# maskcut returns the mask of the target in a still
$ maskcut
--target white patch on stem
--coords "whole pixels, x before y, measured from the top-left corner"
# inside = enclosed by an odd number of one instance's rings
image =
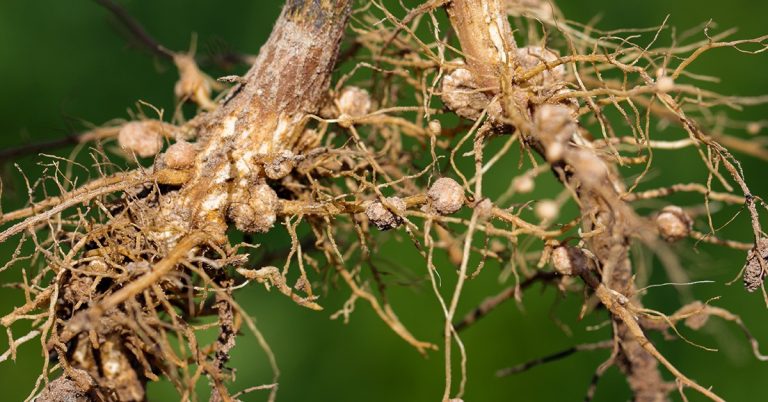
[[[225,119],[223,125],[223,129],[220,136],[221,137],[223,138],[232,136],[235,132],[235,130],[237,119],[237,118],[233,116]]]
[[[501,34],[500,29],[497,22],[493,22],[488,25],[490,37],[499,55],[501,62],[505,64],[507,63],[507,55],[504,47],[504,43]]]
[[[202,204],[202,208],[201,213],[206,214],[211,211],[217,210],[222,208],[227,198],[227,194],[224,192],[220,192],[218,193],[214,193],[208,196]]]

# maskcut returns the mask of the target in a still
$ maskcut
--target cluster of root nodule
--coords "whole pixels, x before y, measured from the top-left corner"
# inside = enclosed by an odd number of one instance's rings
[[[35,281],[54,276],[53,282],[27,305],[38,307],[52,306],[41,328],[48,328],[46,368],[49,360],[62,370],[61,376],[46,386],[38,401],[90,400],[146,401],[146,382],[165,378],[178,388],[181,394],[189,394],[200,377],[207,377],[214,389],[234,374],[225,367],[229,349],[226,344],[233,341],[241,320],[235,318],[227,291],[222,289],[230,284],[224,267],[241,265],[244,259],[231,259],[230,250],[213,249],[201,241],[177,256],[172,253],[158,228],[166,228],[169,222],[160,221],[167,215],[162,204],[165,195],[175,192],[173,187],[149,184],[136,186],[116,199],[104,199],[97,203],[108,218],[103,225],[87,217],[95,211],[84,210],[79,224],[87,227],[87,233],[69,232],[73,239],[53,239],[51,246],[37,251],[52,254],[47,256],[48,265]],[[162,266],[164,261],[171,263],[174,269],[124,297],[119,293]],[[210,345],[199,344],[198,334],[211,326],[207,317],[213,317],[213,328],[220,333],[220,340]],[[19,310],[3,318],[6,325],[25,318]]]

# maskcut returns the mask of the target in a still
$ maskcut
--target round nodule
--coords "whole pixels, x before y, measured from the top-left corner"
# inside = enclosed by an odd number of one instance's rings
[[[339,111],[341,115],[346,115],[352,117],[358,117],[363,116],[369,113],[372,105],[371,98],[368,91],[354,86],[350,86],[343,89],[338,99]]]
[[[583,251],[577,247],[567,246],[558,246],[552,251],[551,258],[552,263],[556,271],[561,275],[568,276],[578,275],[581,270],[586,269],[586,257]]]
[[[293,152],[289,150],[283,150],[276,154],[271,160],[264,164],[264,170],[267,177],[273,180],[279,180],[289,175],[296,165],[296,158]]]
[[[128,152],[133,153],[143,158],[150,157],[159,153],[163,146],[162,137],[162,122],[148,120],[146,121],[136,121],[125,124],[118,132],[118,143],[121,148]]]
[[[534,212],[537,218],[538,218],[542,221],[552,221],[558,217],[560,208],[557,202],[549,199],[545,199],[538,202],[534,208]]]
[[[427,195],[433,210],[442,215],[449,215],[458,211],[464,204],[464,189],[460,184],[451,178],[443,177],[434,182],[428,191]]]
[[[535,181],[528,175],[523,175],[514,179],[513,184],[514,190],[519,193],[529,193],[533,191],[535,187]]]
[[[195,145],[185,141],[178,141],[170,146],[165,153],[163,159],[167,167],[174,169],[185,169],[193,166],[197,152]]]
[[[663,208],[657,216],[655,222],[660,235],[666,242],[674,242],[689,236],[692,228],[693,221],[683,209],[677,206],[672,205]]]
[[[232,203],[228,209],[228,216],[239,230],[249,233],[266,233],[274,226],[277,216],[277,212],[279,201],[277,194],[268,184],[260,184],[248,190],[243,200],[238,200]]]
[[[380,230],[390,230],[396,228],[402,224],[403,220],[401,216],[406,211],[407,207],[405,201],[398,197],[389,197],[385,199],[387,206],[386,206],[380,201],[374,201],[367,207],[365,212],[370,222]],[[391,211],[388,206],[393,209]]]

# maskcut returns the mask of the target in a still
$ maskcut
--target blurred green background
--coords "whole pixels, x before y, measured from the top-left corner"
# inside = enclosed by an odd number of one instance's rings
[[[61,137],[114,118],[124,118],[139,99],[172,111],[175,68],[135,47],[114,20],[92,1],[2,0],[0,8],[0,148]],[[283,296],[254,285],[239,292],[239,300],[254,317],[275,352],[281,371],[279,401],[438,401],[443,389],[442,351],[423,358],[391,332],[362,301],[346,325],[328,316],[341,306],[349,292],[343,287],[320,302],[327,308],[319,313],[298,308]],[[603,322],[603,315],[576,322],[580,299],[572,296],[564,300],[552,289],[533,288],[526,293],[521,307],[510,302],[462,334],[469,354],[469,379],[465,401],[581,401],[596,367],[607,357],[608,351],[587,352],[507,378],[495,378],[495,370],[548,354],[581,342],[606,339],[608,328],[588,332],[586,327]],[[162,43],[175,50],[187,49],[193,32],[198,35],[199,55],[229,49],[255,54],[267,36],[283,2],[277,0],[235,1],[168,0],[120,2]],[[559,2],[568,19],[585,23],[600,15],[598,27],[605,30],[656,26],[670,13],[670,23],[684,31],[712,18],[717,24],[716,31],[738,26],[740,38],[767,34],[768,3],[751,0],[716,0],[638,1],[595,0]],[[738,328],[713,320],[702,332],[682,331],[695,342],[720,349],[717,353],[704,351],[679,340],[661,344],[661,349],[676,366],[703,385],[710,385],[729,401],[767,401],[768,362],[757,362]],[[720,296],[716,304],[738,312],[768,352],[768,312],[759,294],[746,294],[740,284],[724,286],[741,268],[745,253],[702,246],[696,251],[680,246],[683,264],[695,279],[712,279],[718,283],[694,287],[694,293],[703,300]],[[756,95],[768,93],[768,56],[743,56],[730,48],[708,53],[695,64],[693,71],[722,77],[722,83],[712,86],[727,94]],[[415,286],[391,289],[390,299],[403,320],[418,337],[440,344],[441,314],[427,281]],[[18,401],[26,397],[42,367],[38,344],[23,345],[16,362],[0,363],[0,401]],[[238,369],[235,390],[271,381],[267,361],[252,336],[241,336],[230,364]],[[656,170],[671,181],[705,181],[706,173],[695,155],[657,154]],[[37,170],[33,157],[1,161],[6,184],[3,207],[7,211],[25,199],[13,163],[17,161],[31,177]],[[423,278],[425,266],[411,246],[390,242],[381,249],[380,259],[400,266],[413,277]],[[484,298],[509,284],[499,284],[497,273],[490,270],[468,284],[458,312],[462,316]],[[599,385],[596,401],[621,401],[630,399],[623,378],[612,368]],[[743,167],[755,194],[768,197],[765,162],[743,156]],[[679,306],[674,290],[661,288],[646,298],[647,306],[671,313]],[[151,384],[150,399],[154,401],[178,400],[168,384]],[[749,240],[749,233],[743,213],[725,232],[732,237]],[[18,295],[7,289],[0,293],[0,315],[10,312]],[[766,118],[766,107],[755,107],[737,116],[743,120]],[[284,248],[285,238],[272,237],[266,249]],[[568,323],[574,335],[568,335],[559,328],[556,318]],[[499,181],[488,186],[502,188],[508,185],[505,174],[498,174]],[[2,280],[20,280],[19,271],[3,273]],[[15,245],[5,244],[0,253],[6,259]],[[254,393],[243,400],[264,400],[265,394]],[[537,194],[552,194],[553,187],[543,186]],[[651,281],[665,280],[658,267]],[[7,349],[4,334],[0,339],[0,352]],[[690,400],[701,400],[692,392],[687,392]],[[398,1],[386,1],[397,9]]]

